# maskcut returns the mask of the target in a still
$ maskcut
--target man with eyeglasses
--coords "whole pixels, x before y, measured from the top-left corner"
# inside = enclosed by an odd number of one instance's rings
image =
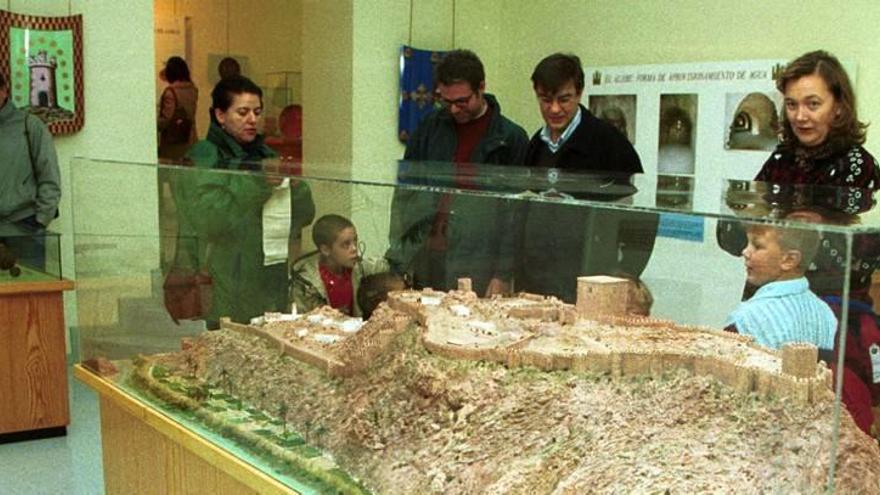
[[[621,213],[610,210],[551,203],[529,203],[522,221],[522,248],[517,283],[517,290],[557,296],[567,302],[574,302],[576,294],[576,277],[601,273],[638,277],[646,265],[652,249],[656,230],[656,216]],[[573,186],[572,190],[560,191],[581,199],[596,199],[594,187],[615,184],[628,184],[631,175],[644,172],[638,155],[627,139],[618,129],[594,116],[581,102],[584,86],[584,73],[579,58],[571,54],[556,53],[541,60],[531,76],[540,111],[545,124],[530,140],[525,161],[525,166],[549,169],[548,177],[569,176],[565,183]],[[579,172],[589,173],[579,178],[573,175]]]
[[[457,278],[470,277],[477,293],[490,295],[509,291],[513,267],[514,241],[512,237],[512,209],[508,203],[494,198],[432,193],[398,188],[393,199],[389,250],[386,256],[397,271],[412,274],[415,286],[445,290],[455,287]],[[410,176],[418,175],[425,184],[450,186],[461,189],[478,189],[481,176],[488,173],[477,164],[504,165],[522,165],[529,137],[522,128],[503,116],[497,100],[486,92],[485,73],[481,60],[470,50],[454,50],[446,54],[435,69],[436,93],[440,107],[424,119],[409,139],[402,165]]]
[[[556,53],[545,58],[537,65],[532,75],[533,86],[545,124],[532,138],[529,144],[526,160],[527,166],[554,167],[562,170],[607,171],[633,174],[643,172],[639,157],[624,135],[611,125],[599,119],[581,104],[584,86],[584,75],[579,58],[575,55]]]

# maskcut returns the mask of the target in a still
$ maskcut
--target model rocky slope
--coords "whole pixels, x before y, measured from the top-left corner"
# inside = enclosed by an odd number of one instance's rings
[[[397,292],[363,325],[327,308],[299,317],[272,317],[248,326],[225,322],[220,332],[207,332],[175,354],[151,358],[146,363],[201,383],[209,383],[273,416],[280,416],[310,443],[333,455],[327,478],[333,490],[356,492],[365,488],[380,493],[642,493],[746,492],[817,493],[826,491],[833,450],[834,400],[829,388],[831,372],[816,362],[816,348],[796,344],[778,353],[759,347],[743,336],[649,319],[620,316],[625,282],[603,279],[579,280],[579,302],[572,307],[552,298],[524,295],[515,298],[477,299],[464,280],[458,292]],[[836,461],[835,491],[842,493],[880,493],[880,448],[861,432],[844,411],[840,422]],[[189,409],[199,409],[200,398],[187,391],[163,396]],[[358,480],[332,478],[337,465]],[[292,460],[300,469],[311,473],[316,466]],[[262,449],[277,457],[277,450]]]

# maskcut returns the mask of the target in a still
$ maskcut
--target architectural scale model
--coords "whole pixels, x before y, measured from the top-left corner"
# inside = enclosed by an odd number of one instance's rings
[[[325,307],[304,315],[267,314],[247,325],[222,320],[221,329],[184,342],[182,352],[137,359],[131,381],[160,399],[181,408],[276,461],[283,461],[319,491],[350,493],[463,493],[740,492],[825,493],[834,463],[834,490],[843,493],[880,493],[880,447],[860,431],[843,409],[836,442],[831,374],[811,344],[791,344],[779,351],[764,349],[747,336],[626,314],[627,281],[608,277],[579,277],[576,305],[534,294],[479,299],[464,278],[456,291],[395,291],[366,323]]]

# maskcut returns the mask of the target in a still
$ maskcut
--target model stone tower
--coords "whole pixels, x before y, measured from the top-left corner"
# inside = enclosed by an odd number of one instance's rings
[[[55,57],[49,57],[47,51],[38,51],[37,54],[28,58],[28,64],[30,72],[30,102],[32,107],[46,107],[53,108],[57,107],[56,74],[57,63]]]
[[[621,278],[606,276],[577,277],[577,292],[576,309],[579,317],[585,319],[595,319],[599,316],[625,316],[626,312],[629,280]]]
[[[814,344],[796,342],[786,344],[782,346],[782,372],[800,378],[808,378],[815,376],[818,357],[818,349]]]

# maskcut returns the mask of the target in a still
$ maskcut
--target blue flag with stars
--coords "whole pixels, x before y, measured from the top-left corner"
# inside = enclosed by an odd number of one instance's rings
[[[422,119],[434,110],[435,103],[433,77],[434,67],[446,52],[422,50],[404,45],[401,49],[400,56],[400,72],[399,128],[398,132],[399,140],[405,143],[415,130]]]

